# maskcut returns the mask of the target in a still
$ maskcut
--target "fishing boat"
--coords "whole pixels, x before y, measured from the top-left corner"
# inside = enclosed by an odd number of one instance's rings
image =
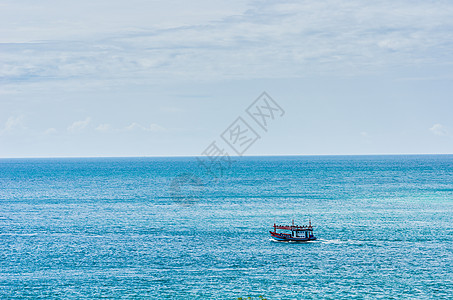
[[[316,238],[313,234],[313,227],[311,224],[311,220],[309,221],[309,225],[299,226],[295,225],[292,219],[292,225],[276,225],[275,222],[273,226],[275,231],[269,231],[271,235],[275,240],[282,241],[293,241],[302,242],[316,240]],[[284,230],[281,232],[277,232],[277,229]]]

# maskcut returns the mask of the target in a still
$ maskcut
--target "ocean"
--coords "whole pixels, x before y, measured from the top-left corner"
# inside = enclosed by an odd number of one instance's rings
[[[209,173],[195,157],[157,158],[94,158],[0,159],[0,299],[110,299],[232,299],[262,296],[267,299],[453,299],[453,155],[401,155],[395,156],[322,156],[238,157],[219,174]],[[290,224],[293,219],[300,225],[312,223],[317,240],[305,243],[277,242],[270,238],[269,232],[274,224]]]

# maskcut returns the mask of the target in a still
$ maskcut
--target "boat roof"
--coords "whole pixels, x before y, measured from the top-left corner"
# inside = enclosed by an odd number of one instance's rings
[[[289,230],[294,231],[311,231],[313,230],[313,226],[309,225],[300,226],[294,225],[278,225],[274,224],[274,227],[277,229]]]

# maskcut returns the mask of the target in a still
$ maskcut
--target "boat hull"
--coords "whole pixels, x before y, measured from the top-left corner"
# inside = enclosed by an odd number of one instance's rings
[[[282,241],[287,241],[304,242],[316,240],[316,237],[314,236],[306,237],[308,238],[302,237],[292,237],[291,235],[287,234],[283,234],[270,231],[269,231],[271,235],[275,240]]]

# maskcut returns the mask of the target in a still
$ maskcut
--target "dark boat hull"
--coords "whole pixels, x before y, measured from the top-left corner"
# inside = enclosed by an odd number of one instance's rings
[[[316,240],[316,237],[314,236],[306,237],[308,238],[302,237],[293,237],[289,234],[283,234],[270,231],[269,231],[272,237],[277,240],[280,241],[287,241],[304,242]]]

